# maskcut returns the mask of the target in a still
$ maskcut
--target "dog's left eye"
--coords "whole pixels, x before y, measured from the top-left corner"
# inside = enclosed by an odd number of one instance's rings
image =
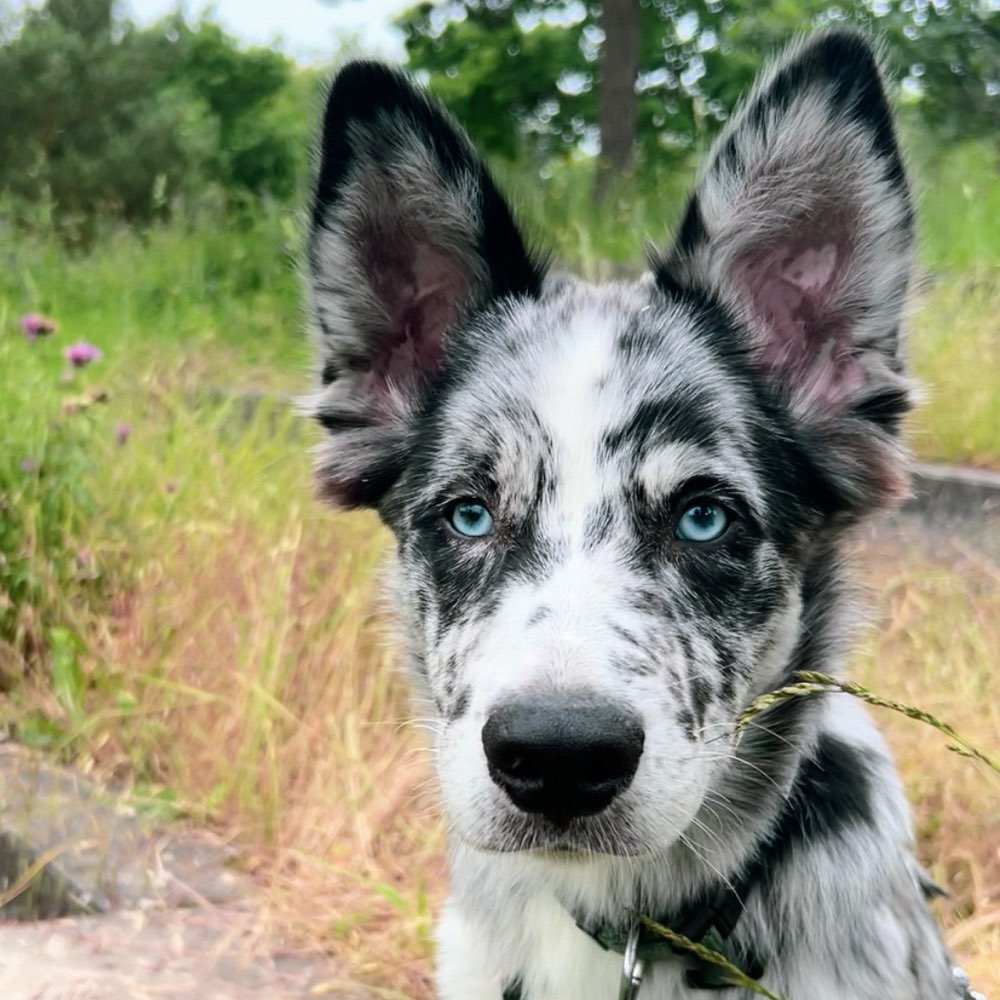
[[[475,500],[459,500],[451,505],[446,512],[446,518],[451,526],[455,531],[464,536],[477,538],[486,536],[492,532],[494,523],[492,515],[483,504]]]
[[[701,500],[686,508],[678,520],[675,531],[676,537],[681,540],[693,542],[709,542],[717,539],[724,534],[730,523],[729,513],[719,504],[708,500]]]

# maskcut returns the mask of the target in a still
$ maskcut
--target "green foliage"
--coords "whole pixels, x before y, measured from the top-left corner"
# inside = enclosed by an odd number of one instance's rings
[[[63,710],[72,718],[79,716],[82,710],[86,687],[84,672],[80,662],[80,655],[84,648],[81,639],[72,631],[64,627],[54,627],[49,634],[52,691]]]
[[[751,83],[764,58],[802,29],[843,21],[861,25],[886,39],[889,60],[905,80],[908,100],[930,129],[950,139],[996,135],[1000,123],[1000,8],[988,0],[957,0],[939,4],[913,0],[858,0],[850,7],[832,5],[828,0],[776,0],[763,4],[742,0],[639,0],[641,21],[638,83],[638,137],[648,163],[682,159],[714,134]],[[555,0],[456,0],[444,5],[424,1],[399,17],[412,67],[428,75],[430,87],[445,100],[479,143],[493,154],[510,159],[525,147],[539,159],[576,152],[585,136],[593,147],[597,114],[598,62],[602,38],[600,4]]]
[[[227,228],[214,215],[175,220],[141,235],[121,228],[86,254],[68,250],[53,235],[30,235],[0,224],[0,423],[4,429],[0,460],[0,692],[26,673],[51,670],[51,693],[60,709],[69,716],[83,700],[82,651],[73,638],[86,634],[88,621],[132,582],[128,551],[144,529],[136,515],[144,507],[163,519],[173,502],[169,481],[180,469],[163,470],[163,454],[149,456],[148,481],[112,490],[122,458],[132,449],[143,449],[136,430],[126,444],[118,444],[117,424],[161,420],[175,405],[192,412],[205,403],[227,416],[229,429],[240,424],[241,412],[233,413],[233,396],[294,381],[287,372],[304,373],[308,356],[300,333],[298,284],[292,257],[299,241],[291,213],[272,210]],[[185,372],[193,397],[165,403],[158,397],[153,373]],[[20,328],[20,316],[37,310],[59,320],[56,333],[29,342]],[[103,349],[103,359],[73,371],[63,357],[67,345],[83,338]],[[183,456],[183,434],[173,427],[178,455]]]
[[[512,160],[521,150],[522,133],[532,133],[545,151],[562,144],[568,147],[580,139],[583,131],[574,124],[596,120],[597,104],[592,88],[553,106],[559,75],[587,70],[576,32],[542,21],[530,32],[523,29],[517,15],[528,12],[531,4],[465,4],[464,18],[449,22],[442,35],[436,32],[442,16],[441,5],[425,1],[398,21],[405,33],[409,60],[412,67],[430,72],[430,86],[457,115],[477,143],[490,152]],[[521,134],[511,123],[520,123]]]
[[[173,192],[189,174],[196,157],[194,143],[185,142],[185,109],[174,92],[160,90],[173,48],[165,33],[125,31],[119,37],[112,29],[108,0],[86,0],[78,4],[56,3],[28,13],[20,33],[0,49],[0,190],[20,202],[52,201],[65,227],[79,227],[99,213],[113,212],[128,218],[149,218],[155,211],[154,187]]]
[[[23,222],[38,223],[38,205],[61,234],[75,240],[92,241],[98,219],[122,219],[143,224],[166,216],[178,199],[197,202],[214,189],[229,203],[242,205],[265,194],[285,200],[294,194],[306,163],[308,100],[291,113],[285,92],[301,96],[303,86],[290,59],[264,48],[244,49],[209,20],[190,26],[178,15],[141,31],[125,19],[113,18],[111,0],[49,0],[42,8],[29,10],[18,30],[0,34],[0,194]]]
[[[886,13],[871,23],[890,40],[890,55],[899,73],[911,90],[907,98],[927,129],[941,146],[969,139],[997,137],[1000,133],[1000,5],[994,0],[965,0],[947,3],[929,3],[925,2],[912,5],[903,2],[888,4]]]
[[[971,274],[992,268],[1000,268],[1000,226],[987,220],[1000,220],[1000,151],[992,143],[968,141],[942,147],[923,131],[903,137],[905,146],[909,151],[916,179],[919,235],[923,262],[932,271],[963,271]]]
[[[180,58],[171,68],[170,79],[176,87],[188,88],[201,103],[216,127],[216,143],[205,164],[209,174],[224,190],[243,196],[266,193],[285,199],[295,192],[297,170],[302,162],[304,113],[294,122],[274,114],[275,98],[289,85],[294,72],[291,61],[274,50],[256,47],[241,51],[218,25],[204,20],[195,29],[182,28],[179,39]]]
[[[512,193],[519,217],[533,243],[552,252],[561,265],[569,266],[593,281],[636,274],[643,265],[643,255],[646,245],[665,246],[678,219],[695,175],[686,165],[654,164],[635,177],[614,184],[599,203],[592,196],[596,167],[595,160],[572,159],[545,164],[542,184],[531,166],[513,166],[499,161],[494,168],[502,187]]]

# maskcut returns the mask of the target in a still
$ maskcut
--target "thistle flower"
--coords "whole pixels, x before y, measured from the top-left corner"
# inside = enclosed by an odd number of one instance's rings
[[[118,445],[122,446],[126,444],[131,434],[132,430],[131,424],[125,421],[121,421],[116,424],[115,433],[115,438]]]
[[[82,367],[101,358],[102,354],[101,350],[91,343],[82,340],[67,346],[64,350],[64,357],[75,367]]]
[[[21,327],[25,335],[30,342],[34,341],[40,336],[45,336],[55,333],[58,327],[56,321],[39,313],[32,312],[23,315],[20,320]]]

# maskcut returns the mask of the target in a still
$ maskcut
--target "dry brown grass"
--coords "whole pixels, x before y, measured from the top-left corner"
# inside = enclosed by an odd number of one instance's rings
[[[910,424],[910,439],[917,453],[926,460],[965,464],[1000,469],[998,434],[1000,423],[1000,326],[996,319],[1000,303],[1000,269],[986,268],[937,282],[920,295],[910,335],[913,372],[923,388],[924,404],[916,409]]]
[[[1000,725],[1000,565],[956,540],[947,541],[936,556],[924,555],[916,527],[899,540],[876,542],[863,553],[869,585],[878,597],[878,627],[856,660],[855,677],[874,689],[940,717],[978,747],[996,753]],[[876,717],[895,752],[914,809],[921,857],[934,877],[952,895],[940,905],[949,943],[979,989],[992,997],[1000,993],[1000,780],[986,767],[948,752],[946,738],[929,728],[889,712],[877,711]]]
[[[149,559],[142,581],[105,637],[103,655],[132,677],[136,711],[96,730],[93,745],[98,765],[169,785],[194,814],[210,818],[246,846],[246,863],[269,883],[274,926],[302,946],[332,951],[351,968],[351,977],[385,997],[430,997],[431,918],[446,889],[442,835],[420,734],[401,724],[407,713],[404,686],[394,670],[376,607],[373,568],[389,545],[383,530],[367,515],[332,515],[305,501],[282,512],[282,532],[266,546],[250,533],[194,517],[173,551]],[[875,690],[927,709],[985,748],[995,746],[1000,720],[996,673],[1000,626],[997,567],[981,556],[952,547],[938,558],[907,551],[907,540],[880,540],[863,553],[881,622],[857,659],[855,676]],[[1000,991],[1000,784],[986,769],[947,751],[944,738],[914,722],[879,712],[915,806],[922,858],[953,897],[941,908],[951,943],[981,989]]]
[[[144,569],[135,589],[122,598],[95,654],[105,679],[89,703],[90,755],[97,770],[133,781],[140,798],[167,787],[183,811],[198,821],[212,823],[245,848],[244,863],[268,886],[275,931],[301,947],[327,950],[345,958],[355,985],[362,982],[385,997],[412,998],[430,996],[431,916],[445,890],[443,840],[433,805],[425,753],[408,717],[406,690],[394,666],[387,623],[379,618],[376,580],[389,540],[372,515],[334,515],[310,499],[305,463],[296,454],[299,482],[290,485],[292,498],[263,537],[249,528],[262,525],[259,511],[239,510],[250,501],[233,493],[232,507],[222,511],[209,495],[176,515],[182,527],[168,550],[133,553]],[[128,712],[109,707],[109,676],[128,693]]]
[[[131,781],[139,798],[167,792],[193,820],[211,822],[244,847],[245,864],[267,882],[275,931],[304,946],[335,953],[351,978],[382,997],[429,998],[432,918],[446,890],[444,842],[421,733],[407,725],[407,695],[378,611],[376,570],[391,542],[371,514],[332,514],[312,499],[302,430],[295,418],[263,409],[247,422],[224,407],[190,412],[174,405],[182,374],[161,372],[135,389],[143,404],[132,414],[139,446],[122,452],[103,488],[128,515],[128,533],[97,523],[91,545],[99,562],[131,566],[110,618],[93,621],[85,711],[67,720],[75,746],[101,772]],[[978,745],[995,751],[1000,722],[997,670],[1000,644],[1000,570],[981,555],[951,547],[932,559],[903,539],[882,537],[863,556],[881,622],[856,661],[856,677],[877,692],[920,706],[945,720]],[[917,812],[922,858],[954,895],[943,911],[953,945],[981,988],[1000,993],[1000,783],[984,768],[946,751],[944,738],[917,723],[881,712]],[[53,717],[61,707],[43,685],[33,694]]]
[[[39,707],[58,739],[103,773],[132,782],[137,796],[161,808],[174,798],[195,821],[210,821],[244,846],[246,863],[270,884],[274,925],[301,945],[337,952],[353,978],[390,997],[429,997],[430,918],[446,889],[442,835],[419,733],[402,725],[407,701],[375,613],[373,571],[388,541],[371,516],[334,516],[310,500],[304,433],[296,421],[271,411],[246,420],[238,389],[304,385],[305,351],[287,333],[298,291],[270,268],[243,268],[248,235],[190,241],[184,231],[165,230],[91,258],[40,260],[31,281],[54,299],[63,327],[101,340],[115,331],[114,349],[92,377],[110,390],[111,404],[86,416],[109,441],[119,418],[133,423],[132,441],[92,471],[99,503],[79,548],[119,589],[110,618],[81,603],[66,620],[89,647],[84,705],[57,696],[44,669],[30,674],[6,713],[23,735],[32,708]],[[936,560],[886,544],[867,565],[881,612],[881,630],[858,658],[856,676],[876,691],[927,708],[988,749],[996,749],[1000,706],[997,568],[973,555],[951,552]],[[880,712],[916,807],[923,857],[954,896],[944,913],[953,943],[981,987],[1000,994],[1000,859],[997,854],[1000,790],[986,769],[948,753],[941,737],[916,723]],[[913,339],[915,370],[928,384],[931,402],[918,415],[912,439],[922,457],[997,466],[998,295],[995,268],[941,281],[930,291]],[[11,455],[21,426],[26,457],[47,401],[59,408],[58,371],[37,350],[12,360],[7,429]],[[947,185],[941,215],[964,233]],[[270,261],[281,238],[275,233],[251,247]],[[599,249],[574,227],[566,230],[594,259]],[[68,605],[72,596],[54,580],[47,589]],[[261,345],[283,342],[280,365]],[[219,385],[231,400],[205,401]],[[9,315],[21,309],[7,296]]]

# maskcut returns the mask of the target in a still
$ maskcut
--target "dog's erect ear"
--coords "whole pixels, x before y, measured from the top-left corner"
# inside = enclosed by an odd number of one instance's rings
[[[309,401],[310,409],[333,436],[320,461],[319,478],[325,496],[344,505],[375,505],[400,474],[408,450],[411,424],[424,390],[441,365],[448,332],[464,314],[502,296],[539,294],[543,267],[530,256],[508,208],[467,138],[446,114],[399,73],[377,63],[357,62],[343,68],[334,80],[327,99],[308,245],[310,307],[321,353],[321,388]]]
[[[908,403],[906,385],[900,376],[899,331],[911,270],[913,225],[910,195],[877,62],[862,35],[839,28],[814,35],[795,45],[766,72],[718,139],[688,205],[674,248],[656,265],[660,287],[669,292],[691,287],[709,291],[732,307],[752,331],[759,364],[780,383],[797,415],[820,420],[850,415],[865,416],[892,433]]]

